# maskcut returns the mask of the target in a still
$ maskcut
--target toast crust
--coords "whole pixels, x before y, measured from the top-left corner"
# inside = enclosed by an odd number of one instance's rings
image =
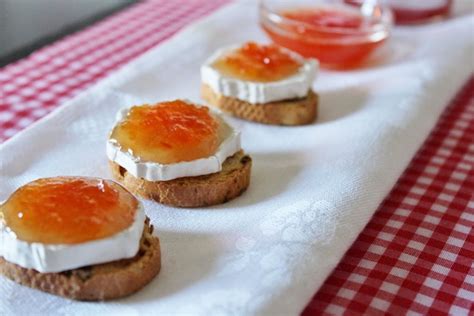
[[[133,258],[114,261],[112,262],[84,267],[57,273],[41,273],[35,270],[23,268],[0,257],[0,274],[16,282],[29,287],[60,296],[76,300],[93,301],[109,300],[127,296],[141,289],[147,284],[159,273],[161,266],[161,256],[159,239],[152,235],[153,227],[147,218],[137,255]]]
[[[229,114],[247,120],[266,124],[279,125],[286,125],[290,126],[297,125],[305,125],[314,122],[317,116],[318,102],[318,95],[310,89],[306,97],[299,99],[286,100],[259,104],[253,104],[236,98],[225,96],[215,92],[208,84],[201,84],[201,95],[204,100],[211,105],[216,107]]]
[[[150,181],[140,178],[136,178],[115,162],[109,161],[109,165],[114,179],[118,181],[134,194],[165,204],[180,207],[199,207],[220,204],[228,201],[242,194],[249,187],[252,159],[241,151],[226,159],[222,166],[222,171],[213,174],[191,177],[186,177],[165,181]]]

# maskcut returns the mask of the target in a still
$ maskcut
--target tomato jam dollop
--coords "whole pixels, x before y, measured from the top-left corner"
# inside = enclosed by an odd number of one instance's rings
[[[225,55],[214,62],[212,66],[221,73],[227,76],[247,81],[266,82],[277,81],[293,75],[297,72],[302,65],[291,56],[275,45],[262,45],[252,42],[248,42],[241,47]]]
[[[95,178],[71,177],[56,177],[36,180],[25,185],[16,190],[0,208],[6,224],[16,235],[18,239],[28,242],[35,242],[47,244],[74,244],[106,238],[125,230],[133,224],[138,205],[137,199],[122,187],[114,182]]]
[[[118,143],[124,151],[128,151],[143,160],[165,164],[175,163],[209,157],[215,153],[219,145],[219,123],[211,114],[209,108],[196,106],[180,100],[176,100],[152,105],[133,106],[127,115],[113,130],[110,138]]]

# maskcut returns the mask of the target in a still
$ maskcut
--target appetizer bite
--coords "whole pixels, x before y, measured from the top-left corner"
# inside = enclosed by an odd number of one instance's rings
[[[198,207],[223,203],[240,195],[247,189],[250,180],[251,158],[242,151],[240,145],[240,134],[224,121],[219,114],[211,112],[209,108],[181,100],[176,100],[152,105],[135,106],[119,111],[116,126],[112,129],[107,145],[107,153],[113,177],[134,193],[161,203],[181,207]]]
[[[284,125],[299,125],[308,124],[314,121],[317,115],[318,96],[311,89],[318,67],[318,62],[313,59],[306,59],[295,53],[275,45],[261,45],[253,42],[249,42],[239,47],[228,47],[219,50],[208,59],[201,68],[201,94],[203,99],[210,104],[219,108],[223,111],[243,119],[269,124]]]
[[[80,300],[104,300],[117,298],[129,295],[139,290],[152,280],[159,272],[161,264],[160,244],[157,237],[152,236],[153,228],[146,217],[141,203],[126,189],[114,182],[97,178],[77,177],[40,178],[17,189],[0,207],[0,273],[10,279],[23,285],[68,298]]]

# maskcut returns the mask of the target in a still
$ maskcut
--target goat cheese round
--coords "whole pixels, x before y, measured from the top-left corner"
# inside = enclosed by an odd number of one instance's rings
[[[223,140],[219,145],[216,152],[212,155],[207,157],[193,160],[166,164],[152,161],[148,161],[139,157],[131,150],[124,150],[118,141],[112,138],[107,141],[106,149],[107,157],[111,160],[124,168],[135,177],[144,179],[150,181],[166,181],[178,178],[204,175],[218,172],[222,170],[222,165],[227,158],[233,155],[241,149],[240,136],[240,132],[233,129],[215,110],[211,114],[220,124],[224,133]],[[124,109],[118,112],[116,120],[117,125],[128,116],[130,109]]]
[[[123,188],[125,194],[129,194],[134,201],[134,209],[124,209],[127,214],[133,211],[133,217],[128,220],[130,224],[110,235],[106,234],[99,238],[95,239],[92,234],[87,233],[86,221],[90,221],[91,225],[112,225],[113,219],[109,216],[120,216],[109,210],[115,207],[113,203],[122,203],[122,196],[115,200],[108,197],[98,198],[87,194],[92,189],[88,188],[82,191],[74,193],[77,199],[82,199],[79,205],[71,206],[71,217],[68,212],[69,206],[63,207],[61,213],[57,213],[58,205],[67,204],[71,198],[64,191],[60,191],[56,194],[52,191],[42,194],[40,202],[22,200],[13,205],[10,199],[0,206],[0,256],[7,261],[28,269],[33,269],[43,273],[52,273],[65,271],[86,266],[109,262],[134,257],[138,252],[146,218],[143,207],[139,201]],[[63,243],[52,243],[47,240],[63,240]],[[110,231],[109,226],[104,226],[100,231]],[[84,209],[90,207],[96,209],[92,213]],[[99,215],[102,205],[105,213]],[[9,215],[17,217],[7,221]],[[37,212],[38,207],[43,210]],[[28,223],[21,223],[25,219]],[[34,198],[35,194],[29,194]]]
[[[259,104],[290,99],[301,98],[306,96],[316,77],[319,66],[318,60],[313,59],[306,59],[298,54],[283,48],[281,49],[301,64],[301,65],[296,73],[285,78],[275,81],[262,82],[242,80],[222,74],[213,65],[216,61],[240,47],[236,45],[220,49],[207,59],[201,67],[201,77],[202,83],[210,86],[214,92],[225,96],[239,99],[254,104]]]

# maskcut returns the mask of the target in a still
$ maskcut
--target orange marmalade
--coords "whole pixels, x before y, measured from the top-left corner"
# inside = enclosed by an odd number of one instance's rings
[[[388,31],[381,28],[377,30],[376,26],[380,21],[364,18],[358,9],[327,6],[313,7],[284,10],[278,13],[279,21],[273,20],[267,17],[262,17],[262,27],[274,42],[299,53],[306,57],[316,57],[324,66],[335,67],[350,67],[362,61],[367,57],[378,47],[382,44],[388,35]]]
[[[35,242],[49,244],[75,244],[109,237],[126,229],[133,224],[138,202],[135,197],[119,185],[111,181],[94,178],[72,177],[57,177],[40,179],[29,183],[15,191],[10,197],[0,208],[7,226],[15,233],[18,239],[28,242]]]
[[[165,164],[175,163],[209,157],[215,153],[219,145],[219,123],[210,113],[208,107],[198,107],[181,100],[169,101],[151,105],[133,106],[125,118],[115,126],[111,134],[110,138],[118,143],[124,151],[128,151],[143,160]]]
[[[266,82],[277,81],[292,75],[297,72],[301,64],[281,49],[274,45],[262,45],[252,42],[248,42],[241,47],[227,54],[214,62],[212,66],[224,75],[238,79],[247,81]]]

